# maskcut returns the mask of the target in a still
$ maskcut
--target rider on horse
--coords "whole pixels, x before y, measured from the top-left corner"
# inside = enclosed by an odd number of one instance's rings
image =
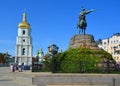
[[[85,9],[86,8],[82,7],[82,11],[80,12],[79,19],[77,26],[77,27],[79,30],[79,35],[80,33],[80,29],[82,29],[82,34],[84,29],[84,34],[85,36],[85,32],[87,25],[86,18],[86,14],[88,14],[94,11],[93,9],[91,10],[85,11]]]

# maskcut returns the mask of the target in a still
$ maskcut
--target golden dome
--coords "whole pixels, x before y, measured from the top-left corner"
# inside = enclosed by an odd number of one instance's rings
[[[24,22],[19,23],[18,28],[22,28],[25,29],[25,28],[29,29],[30,27],[30,25],[26,22],[22,21]]]
[[[24,12],[23,16],[23,20],[20,24],[19,22],[18,28],[29,29],[30,28],[30,24],[28,23],[27,22],[26,17],[26,13]]]

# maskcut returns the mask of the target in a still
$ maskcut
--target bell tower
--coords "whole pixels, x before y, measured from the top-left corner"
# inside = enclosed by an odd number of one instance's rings
[[[18,25],[18,34],[16,39],[16,43],[15,56],[15,63],[17,63],[19,65],[23,64],[28,66],[32,65],[32,43],[31,30],[30,25],[27,21],[27,17],[25,11],[23,14],[23,18],[22,23],[21,21]]]

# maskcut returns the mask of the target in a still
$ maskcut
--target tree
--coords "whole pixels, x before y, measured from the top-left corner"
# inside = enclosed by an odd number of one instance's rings
[[[0,55],[0,63],[3,63],[4,65],[5,61],[4,56],[1,52]]]

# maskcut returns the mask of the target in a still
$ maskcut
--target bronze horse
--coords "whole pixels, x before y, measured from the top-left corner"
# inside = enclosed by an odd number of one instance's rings
[[[82,34],[86,35],[85,34],[85,31],[87,26],[87,22],[83,20],[82,19],[79,23],[78,21],[77,27],[79,30],[79,35],[80,33],[80,28],[82,30]]]

